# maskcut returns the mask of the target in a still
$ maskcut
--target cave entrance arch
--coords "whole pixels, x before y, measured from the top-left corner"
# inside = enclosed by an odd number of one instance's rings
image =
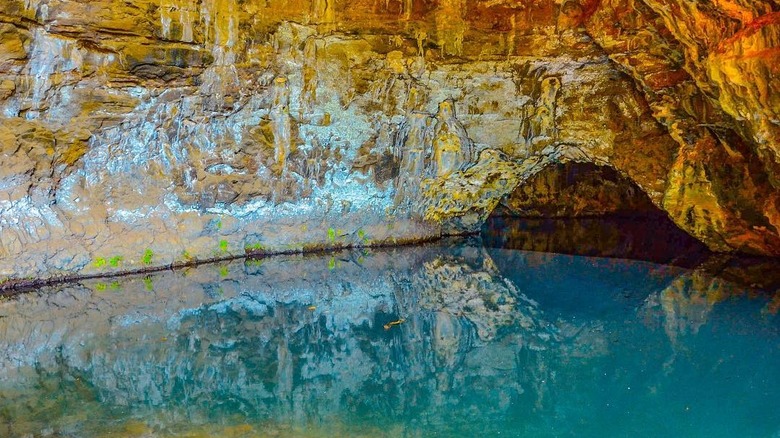
[[[594,256],[638,259],[675,265],[694,266],[709,253],[703,244],[679,228],[664,211],[657,207],[638,185],[611,167],[590,162],[557,162],[548,165],[516,187],[512,193],[503,198],[482,227],[483,242],[489,246],[523,250]]]

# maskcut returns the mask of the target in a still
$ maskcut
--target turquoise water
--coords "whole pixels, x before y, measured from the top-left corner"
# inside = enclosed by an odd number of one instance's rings
[[[473,238],[408,248],[352,251],[316,256],[287,256],[210,265],[153,275],[89,281],[47,288],[5,299],[0,305],[0,436],[118,437],[273,436],[681,436],[780,437],[780,298],[763,287],[747,286],[733,265],[714,276],[711,261],[694,268],[620,259],[531,252]]]

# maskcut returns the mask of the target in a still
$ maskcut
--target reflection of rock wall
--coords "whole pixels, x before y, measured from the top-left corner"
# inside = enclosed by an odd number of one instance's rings
[[[491,249],[475,246],[421,246],[370,251],[354,250],[316,256],[287,256],[212,265],[139,277],[91,280],[11,297],[0,303],[0,430],[5,435],[120,436],[127,425],[128,436],[184,434],[203,428],[239,425],[270,429],[292,423],[311,430],[355,419],[400,435],[427,435],[437,432],[471,436],[513,430],[513,435],[553,430],[582,430],[582,417],[599,418],[603,401],[624,400],[623,406],[657,406],[659,399],[679,400],[681,389],[711,387],[714,371],[733,379],[736,363],[752,371],[733,383],[736,393],[743,393],[745,382],[776,382],[765,375],[776,372],[777,321],[760,316],[759,305],[741,313],[731,306],[718,321],[717,309],[740,301],[727,299],[747,290],[706,275],[649,263]],[[670,352],[704,349],[704,354],[680,354],[676,363],[668,362]],[[766,357],[758,364],[745,357]],[[214,431],[207,436],[232,436]]]
[[[771,59],[774,23],[765,6],[750,8],[738,21],[756,18],[756,31],[727,26],[734,39],[703,52],[702,43],[720,41],[672,24],[687,23],[687,16],[667,16],[658,2],[646,0],[628,14],[618,1],[594,9],[580,2],[490,2],[390,0],[385,2],[185,0],[115,2],[37,1],[8,0],[0,5],[0,220],[0,278],[127,269],[242,253],[249,248],[283,250],[421,239],[474,229],[501,196],[541,168],[537,160],[608,163],[632,180],[684,228],[716,249],[739,248],[762,253],[777,253],[777,200],[772,159],[776,147],[772,84],[753,86],[749,76],[763,77],[772,69],[748,47],[766,46]],[[518,176],[496,186],[518,159],[525,159]],[[605,54],[643,85],[640,93]],[[480,168],[492,173],[476,175],[481,151],[489,149]],[[716,65],[732,65],[741,73],[737,77]],[[496,150],[508,155],[496,171]],[[702,16],[720,13],[708,5]],[[713,166],[721,161],[732,165],[725,170]],[[122,264],[101,263],[119,256]],[[744,130],[732,121],[745,120]]]
[[[498,415],[508,407],[498,399],[516,397],[525,390],[512,373],[498,372],[494,365],[512,366],[516,351],[532,346],[538,352],[554,342],[555,329],[529,300],[499,274],[489,256],[479,246],[444,249],[433,247],[379,251],[374,253],[348,252],[316,257],[284,257],[215,266],[202,266],[189,271],[118,280],[116,284],[93,281],[65,288],[18,296],[2,303],[0,325],[2,340],[0,395],[15,387],[34,394],[35,382],[51,380],[55,375],[67,375],[84,385],[81,393],[58,393],[51,412],[68,411],[68,398],[88,395],[106,405],[120,406],[148,420],[155,413],[180,414],[195,426],[244,411],[250,418],[287,420],[313,415],[320,419],[357,409],[364,416],[379,408],[384,416],[397,417],[412,408],[434,416],[440,406],[454,403],[480,381],[486,398],[497,401],[474,415]],[[34,418],[37,405],[0,397],[0,425],[16,417]],[[493,343],[499,331],[513,331],[511,341]],[[48,418],[52,428],[68,427],[67,419],[60,425],[55,415]],[[381,392],[371,391],[376,384],[385,387]],[[11,425],[14,434],[25,425]],[[454,288],[463,288],[458,295],[449,294]],[[401,324],[383,326],[402,318]]]

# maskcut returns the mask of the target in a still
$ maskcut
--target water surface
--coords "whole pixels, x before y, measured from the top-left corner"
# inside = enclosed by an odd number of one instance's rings
[[[442,242],[418,247],[349,251],[317,256],[288,256],[233,262],[143,276],[96,280],[47,288],[5,299],[0,307],[0,436],[128,437],[259,436],[780,436],[780,297],[714,274],[712,270],[614,258],[555,254],[512,249],[485,238]]]

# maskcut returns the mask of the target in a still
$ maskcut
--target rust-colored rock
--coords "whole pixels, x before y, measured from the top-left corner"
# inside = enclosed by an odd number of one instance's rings
[[[588,32],[619,66],[638,81],[658,121],[663,124],[679,146],[674,165],[667,179],[663,206],[679,226],[717,250],[737,249],[746,252],[779,255],[777,217],[780,133],[779,103],[775,101],[780,83],[771,72],[777,66],[777,5],[767,1],[722,1],[688,2],[673,0],[610,1],[595,9],[586,24]],[[679,72],[683,69],[689,78]]]

